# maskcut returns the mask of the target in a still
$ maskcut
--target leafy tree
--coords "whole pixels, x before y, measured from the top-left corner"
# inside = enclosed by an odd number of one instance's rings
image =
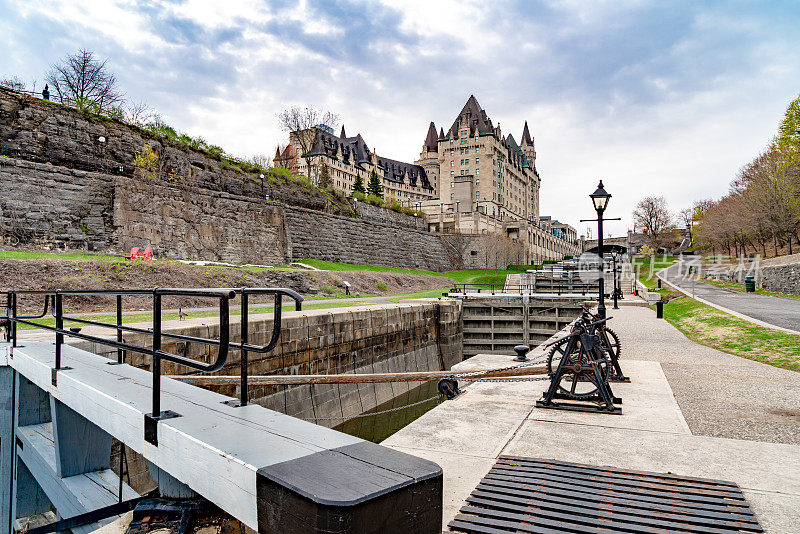
[[[318,186],[322,188],[326,188],[332,185],[332,181],[327,163],[323,161],[320,166],[320,170],[318,182]]]
[[[93,52],[82,49],[76,53],[67,56],[58,63],[54,64],[47,75],[46,79],[56,99],[62,103],[82,108],[90,109],[95,108],[101,111],[119,107],[124,101],[124,96],[118,86],[117,80],[114,74],[110,72],[106,65],[107,61],[96,58]]]
[[[800,94],[788,106],[783,119],[779,127],[779,132],[773,144],[776,147],[793,147],[800,150]]]
[[[353,188],[353,193],[356,194],[354,193],[366,194],[366,190],[365,190],[363,181],[360,174],[357,174],[356,177]]]
[[[372,195],[382,199],[383,197],[383,189],[379,178],[375,170],[373,169],[370,174],[370,178],[367,190],[369,195]]]

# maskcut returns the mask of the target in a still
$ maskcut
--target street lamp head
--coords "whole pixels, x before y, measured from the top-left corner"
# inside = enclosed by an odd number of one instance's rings
[[[595,192],[590,195],[595,207],[596,211],[601,212],[605,210],[612,195],[605,191],[602,181],[601,179]]]

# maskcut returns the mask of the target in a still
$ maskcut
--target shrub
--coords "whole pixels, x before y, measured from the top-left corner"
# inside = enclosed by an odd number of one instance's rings
[[[383,205],[383,200],[379,197],[375,195],[371,194],[366,197],[366,202],[370,204],[371,205],[378,207],[382,207]]]
[[[388,290],[388,286],[387,283],[383,282],[375,282],[374,285],[378,290],[382,291],[386,291]]]
[[[330,284],[322,284],[320,291],[326,294],[335,295],[337,292],[337,288]]]
[[[133,161],[133,165],[137,171],[137,174],[141,177],[150,179],[154,179],[158,164],[158,158],[150,145],[145,144],[141,150],[136,154]]]

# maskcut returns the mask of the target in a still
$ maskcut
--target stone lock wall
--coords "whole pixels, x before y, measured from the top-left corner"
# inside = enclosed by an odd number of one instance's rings
[[[277,347],[267,355],[248,354],[249,375],[282,374],[311,374],[370,373],[435,370],[446,370],[462,360],[461,301],[442,300],[434,302],[405,303],[343,309],[284,312],[281,339]],[[280,412],[306,419],[350,416],[362,413],[419,385],[415,382],[398,383],[289,386],[255,386],[248,388],[251,401]],[[173,342],[165,338],[162,343],[165,350],[208,362],[213,361],[213,355],[206,346]],[[250,343],[266,344],[272,330],[272,315],[251,316],[249,335]],[[163,331],[202,337],[218,337],[218,327],[209,319],[209,324],[174,327]],[[115,359],[117,351],[101,344],[68,341],[86,350]],[[239,351],[230,351],[226,365],[220,373],[239,377],[241,361]],[[125,362],[148,369],[150,357],[138,354],[128,354]],[[162,362],[163,374],[184,374],[192,371],[168,362]],[[149,336],[126,334],[124,340],[135,344],[149,345]],[[239,397],[238,385],[211,388],[226,395]],[[240,338],[239,324],[232,317],[231,338],[237,342]],[[342,419],[317,422],[326,426],[336,426]]]

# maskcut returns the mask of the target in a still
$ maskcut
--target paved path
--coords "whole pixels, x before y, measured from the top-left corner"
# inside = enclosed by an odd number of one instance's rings
[[[550,411],[532,407],[544,388],[545,382],[483,383],[470,385],[464,395],[441,404],[383,442],[387,446],[438,462],[444,472],[444,521],[445,525],[463,504],[464,500],[501,454],[534,457],[735,481],[740,486],[766,532],[779,533],[800,532],[800,410],[800,374],[729,355],[694,343],[646,307],[625,306],[613,311],[611,327],[618,331],[623,342],[622,367],[633,383],[614,385],[614,392],[623,398],[623,415],[611,415]],[[465,370],[507,365],[511,357],[481,354],[458,365]],[[534,359],[543,352],[537,346],[530,356]]]
[[[682,261],[662,271],[660,275],[666,280],[691,295],[694,287],[694,295],[696,299],[732,312],[746,319],[751,318],[764,323],[800,333],[800,300],[777,297],[753,293],[749,293],[722,288],[702,282],[696,282],[683,276],[692,261]]]
[[[626,371],[625,360],[652,360],[660,363],[682,412],[693,434],[699,435],[800,445],[800,373],[775,367],[722,352],[691,341],[666,321],[655,319],[655,311],[648,308],[622,306],[619,310],[608,309],[610,327],[620,335],[622,343],[622,368]]]

